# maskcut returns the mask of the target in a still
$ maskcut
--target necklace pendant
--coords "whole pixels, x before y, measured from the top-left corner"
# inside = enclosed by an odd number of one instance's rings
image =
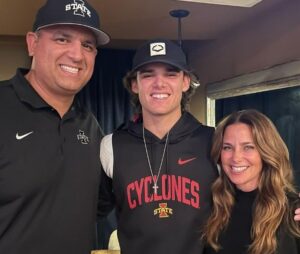
[[[154,189],[154,194],[157,194],[157,189],[159,188],[156,183],[151,187]]]
[[[153,188],[154,195],[157,195],[157,189],[159,188],[157,184],[157,182],[159,178],[163,163],[166,150],[168,143],[169,136],[170,132],[167,133],[166,139],[163,151],[162,156],[160,163],[160,165],[158,169],[157,176],[154,176],[154,174],[152,170],[152,166],[151,165],[149,156],[146,141],[145,136],[145,132],[144,125],[142,130],[143,132],[143,139],[146,155],[150,172],[152,177],[153,184],[152,188]]]

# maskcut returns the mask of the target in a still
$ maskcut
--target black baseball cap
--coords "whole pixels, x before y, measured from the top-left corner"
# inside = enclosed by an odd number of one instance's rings
[[[181,70],[188,71],[188,68],[185,54],[179,45],[174,42],[170,40],[164,39],[153,39],[155,40],[150,40],[145,43],[139,48],[137,50],[134,56],[133,61],[132,72],[137,70],[144,65],[152,63],[165,63],[176,67]]]
[[[87,1],[81,0],[76,1],[72,0],[48,0],[45,5],[40,8],[37,13],[35,21],[33,25],[33,31],[37,31],[44,28],[56,25],[73,25],[82,26],[87,28],[91,30],[94,34],[97,40],[97,46],[99,46],[108,43],[110,39],[108,35],[100,29],[100,21],[99,16],[97,12]]]

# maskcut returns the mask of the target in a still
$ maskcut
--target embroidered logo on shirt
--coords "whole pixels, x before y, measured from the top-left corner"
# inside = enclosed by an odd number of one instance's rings
[[[171,217],[169,216],[173,214],[173,209],[167,207],[167,203],[159,203],[159,208],[155,209],[154,211],[154,215],[158,215],[159,218],[166,218]]]
[[[184,159],[179,158],[178,160],[178,164],[180,165],[184,165],[196,159],[196,157],[192,157],[194,158]]]
[[[32,131],[27,133],[26,133],[22,135],[19,135],[19,133],[16,133],[16,139],[19,140],[23,139],[28,136],[32,134],[34,132]]]
[[[89,139],[84,133],[84,131],[80,130],[79,129],[79,134],[77,134],[77,138],[81,143],[82,144],[87,144],[89,143]]]

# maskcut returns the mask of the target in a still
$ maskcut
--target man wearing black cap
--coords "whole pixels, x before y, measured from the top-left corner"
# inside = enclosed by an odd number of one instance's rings
[[[73,97],[84,87],[92,75],[97,47],[110,41],[108,35],[101,31],[97,12],[86,1],[60,0],[50,0],[38,11],[32,32],[28,32],[26,37],[29,55],[33,57],[30,70],[18,69],[14,78],[0,83],[0,116],[2,120],[0,127],[0,253],[13,254],[41,254],[88,254],[93,247],[100,169],[99,152],[101,133],[97,122],[90,112],[86,111]]]
[[[146,254],[150,253],[195,254],[202,253],[203,248],[200,242],[200,229],[211,209],[211,194],[210,187],[217,174],[209,159],[210,140],[214,130],[199,123],[192,115],[187,112],[187,105],[194,90],[193,77],[188,68],[185,55],[178,45],[168,40],[159,39],[149,41],[137,50],[133,60],[133,69],[125,78],[125,85],[131,94],[139,114],[135,122],[129,123],[127,127],[116,130],[113,134],[105,136],[101,143],[100,156],[102,165],[107,176],[108,187],[110,182],[113,190],[111,200],[115,199],[118,224],[118,237],[122,254]],[[100,194],[103,202],[100,206],[109,205],[108,191]]]

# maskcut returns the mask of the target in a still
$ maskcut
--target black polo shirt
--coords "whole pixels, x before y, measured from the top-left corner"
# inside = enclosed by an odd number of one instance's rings
[[[34,254],[40,253],[47,254],[63,254],[67,253],[78,254],[89,253],[92,247],[95,228],[96,206],[100,173],[99,147],[101,136],[100,128],[92,114],[81,108],[76,102],[63,118],[39,96],[24,77],[26,70],[18,70],[16,75],[9,81],[0,82],[0,201],[0,253],[15,254],[19,253]]]

